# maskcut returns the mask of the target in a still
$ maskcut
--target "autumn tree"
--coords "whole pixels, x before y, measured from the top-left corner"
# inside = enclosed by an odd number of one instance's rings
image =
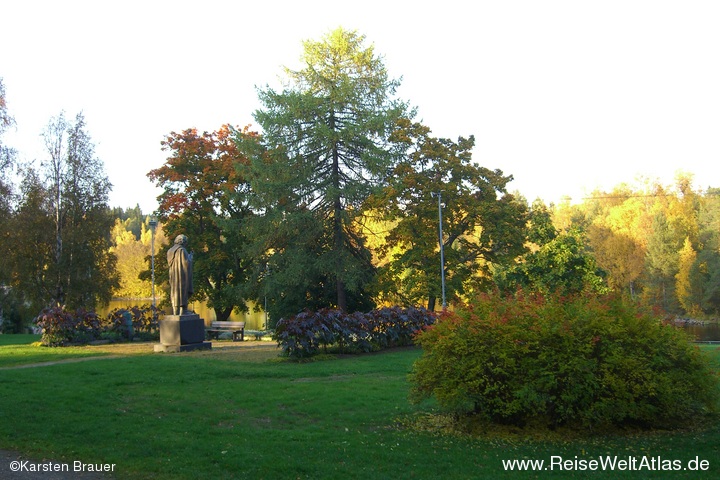
[[[169,155],[164,165],[149,172],[148,176],[156,185],[164,190],[158,198],[159,204],[158,210],[169,245],[161,248],[158,257],[163,259],[177,234],[184,234],[189,237],[189,248],[194,254],[193,270],[195,298],[206,299],[208,306],[214,309],[218,320],[227,320],[234,309],[246,309],[245,300],[249,295],[246,289],[252,265],[243,250],[247,240],[242,228],[231,231],[225,230],[228,220],[239,221],[250,213],[244,201],[246,189],[246,182],[238,173],[238,165],[246,163],[247,159],[234,142],[234,137],[239,134],[255,138],[255,133],[223,125],[218,131],[200,133],[195,129],[187,129],[179,133],[171,132],[162,142],[162,147]],[[156,269],[156,275],[159,282],[167,279],[167,268]]]
[[[620,185],[608,192],[597,191],[581,205],[571,207],[582,214],[581,224],[586,225],[588,242],[599,266],[606,270],[608,285],[618,291],[625,291],[649,304],[663,309],[669,313],[706,314],[717,311],[710,299],[719,298],[720,284],[720,256],[718,246],[718,203],[712,189],[704,193],[692,189],[692,175],[682,173],[677,175],[674,186],[665,186],[654,180],[646,180],[637,186]],[[568,207],[561,214],[567,216]]]
[[[675,292],[675,277],[678,272],[679,254],[684,237],[676,228],[663,211],[659,211],[654,216],[652,226],[652,233],[648,241],[646,260],[648,276],[645,292],[645,297],[653,303],[661,306],[666,311],[675,311],[677,303]]]
[[[620,186],[609,193],[595,192],[592,201],[593,206],[587,231],[588,241],[598,265],[606,272],[609,287],[619,292],[624,292],[632,297],[636,295],[645,270],[645,262],[649,214],[647,197],[637,197],[625,186]]]
[[[112,220],[107,203],[111,185],[104,171],[104,164],[94,155],[94,145],[88,133],[83,114],[78,114],[74,121],[68,121],[62,113],[50,121],[42,135],[47,148],[47,156],[38,169],[28,165],[21,174],[23,178],[13,234],[10,240],[16,254],[13,259],[14,280],[13,287],[22,292],[36,310],[51,304],[91,308],[109,301],[117,279],[115,275],[115,257],[109,251]]]
[[[698,217],[698,251],[694,262],[689,273],[689,281],[695,294],[699,292],[701,296],[700,309],[705,314],[717,316],[720,312],[720,189],[712,188],[705,192],[700,207]]]
[[[636,290],[636,283],[643,273],[644,266],[645,250],[633,238],[606,226],[593,224],[588,228],[588,238],[598,265],[607,273],[608,286],[616,291],[625,292],[634,298]]]
[[[340,28],[329,33],[319,41],[305,41],[301,68],[297,70],[285,69],[288,81],[281,92],[268,86],[258,92],[262,108],[255,112],[255,119],[262,128],[267,155],[253,159],[250,172],[255,207],[266,223],[273,225],[274,232],[258,231],[256,239],[267,253],[272,251],[270,262],[275,269],[271,274],[277,283],[274,296],[290,295],[299,287],[294,283],[299,277],[282,273],[301,270],[313,274],[323,287],[334,291],[333,298],[320,301],[346,310],[366,294],[366,287],[373,274],[369,252],[358,235],[355,224],[364,201],[386,176],[394,160],[388,139],[396,120],[407,113],[407,105],[393,98],[399,81],[390,79],[381,57],[376,54],[373,46],[366,46],[364,36]],[[300,296],[314,296],[317,292],[307,291]],[[296,228],[301,230],[299,235],[291,234]],[[279,176],[270,176],[268,172],[279,172]],[[287,255],[292,250],[299,255]]]
[[[116,218],[112,233],[113,244],[111,251],[117,258],[117,271],[119,278],[119,285],[113,292],[113,297],[124,298],[149,298],[152,293],[151,276],[146,274],[148,267],[148,259],[152,252],[151,244],[153,236],[148,224],[149,216],[139,226],[139,238],[136,238],[134,231],[137,219],[134,208],[131,215],[124,220]],[[168,243],[164,235],[162,227],[156,229],[156,252],[162,246]]]
[[[507,262],[524,251],[523,247],[527,209],[525,204],[506,192],[506,185],[513,177],[484,167],[472,161],[473,137],[459,137],[456,142],[449,139],[431,137],[429,127],[403,119],[398,122],[392,138],[405,154],[393,169],[387,186],[367,203],[387,222],[393,221],[393,226],[385,237],[384,254],[394,251],[388,265],[381,271],[395,280],[386,283],[399,285],[398,293],[405,303],[416,304],[425,301],[428,309],[433,310],[441,291],[439,232],[439,199],[442,204],[444,262],[447,296],[452,299],[458,298],[469,289],[477,289],[490,283],[490,265]]]
[[[554,227],[561,232],[566,231],[574,227],[585,229],[588,227],[588,221],[585,210],[582,204],[572,203],[572,198],[568,196],[562,197],[559,203],[551,205],[552,209],[552,219]]]
[[[687,236],[679,253],[678,266],[678,271],[675,276],[676,282],[676,287],[675,289],[678,301],[684,310],[691,315],[696,315],[701,312],[702,292],[698,283],[694,281],[697,276],[694,271],[697,259],[697,253],[693,247],[689,238]]]
[[[125,229],[131,232],[137,240],[140,240],[142,234],[143,228],[147,228],[148,225],[142,226],[147,223],[147,217],[143,213],[138,203],[135,207],[124,209],[120,207],[114,207],[111,212],[113,217],[117,220],[120,220],[123,224]]]

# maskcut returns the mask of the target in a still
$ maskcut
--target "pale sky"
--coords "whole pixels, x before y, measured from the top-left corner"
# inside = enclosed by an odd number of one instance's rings
[[[0,0],[0,74],[5,84],[9,111],[17,120],[17,129],[5,134],[3,141],[18,150],[22,161],[45,157],[40,133],[51,118],[63,110],[70,119],[82,110],[98,154],[114,187],[109,204],[126,208],[139,204],[146,214],[155,209],[158,192],[146,177],[147,172],[162,165],[167,156],[159,147],[164,135],[190,127],[212,132],[225,123],[242,126],[254,123],[252,114],[258,107],[256,86],[275,85],[284,65],[297,65],[304,39],[318,40],[338,25],[362,33],[384,59],[391,76],[404,79],[397,95],[418,108],[418,118],[439,137],[476,136],[475,162],[514,176],[510,187],[528,198],[556,202],[565,194],[578,201],[596,187],[608,189],[643,175],[670,184],[678,170],[694,173],[697,188],[720,187],[720,1],[606,0],[445,1],[437,2],[365,0],[361,2],[267,0],[255,2],[220,0],[182,1],[80,1]]]

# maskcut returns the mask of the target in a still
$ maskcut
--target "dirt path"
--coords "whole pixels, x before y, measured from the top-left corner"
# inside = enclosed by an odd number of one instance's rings
[[[155,341],[135,344],[111,344],[99,347],[91,347],[104,354],[99,355],[64,359],[0,367],[0,371],[32,368],[49,366],[70,363],[76,363],[96,360],[125,358],[140,354],[152,354]],[[242,342],[230,342],[224,341],[216,342],[212,342],[212,350],[181,353],[178,355],[186,355],[190,354],[203,356],[262,350],[278,352],[277,344],[264,341],[247,341]],[[130,349],[126,346],[130,345]]]
[[[4,367],[0,367],[0,371],[7,370],[11,370],[31,368],[49,366],[68,363],[75,363],[98,360],[124,358],[129,355],[108,355],[106,356],[95,356],[75,358],[64,359],[52,361],[24,364]]]

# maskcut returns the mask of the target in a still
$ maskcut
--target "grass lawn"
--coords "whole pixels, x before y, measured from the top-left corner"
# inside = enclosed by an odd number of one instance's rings
[[[68,359],[102,355],[108,354],[88,347],[47,348],[35,346],[31,344],[40,340],[40,335],[19,334],[17,335],[0,335],[0,368],[5,367],[10,367],[24,364],[48,362]]]
[[[210,352],[174,354],[148,354],[140,348],[123,350],[119,346],[52,349],[30,346],[35,336],[0,336],[0,367],[89,355],[123,354],[116,358],[20,369],[3,368],[0,374],[0,449],[18,450],[29,456],[63,462],[112,463],[115,478],[148,479],[256,479],[339,478],[386,479],[581,478],[720,478],[720,425],[715,421],[702,431],[644,433],[627,437],[611,436],[549,441],[529,440],[526,432],[481,438],[467,438],[406,430],[399,425],[432,410],[432,404],[410,405],[407,400],[409,386],[406,378],[420,350],[408,349],[301,364],[276,361],[277,350],[270,348],[215,348]],[[697,457],[710,463],[708,471],[657,472],[646,470],[605,471],[547,471],[522,473],[504,470],[502,460],[544,460],[547,466],[554,455],[570,461],[596,459],[606,456],[636,459],[638,467],[643,459],[681,460],[683,469]],[[720,348],[704,346],[716,367],[720,370]],[[9,466],[0,464],[0,475]]]

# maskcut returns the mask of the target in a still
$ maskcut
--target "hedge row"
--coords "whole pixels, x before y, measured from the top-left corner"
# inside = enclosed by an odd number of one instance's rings
[[[136,306],[125,309],[116,309],[112,311],[104,318],[91,311],[80,309],[73,311],[66,310],[62,307],[50,307],[45,309],[35,318],[34,322],[42,331],[41,343],[46,346],[62,346],[74,344],[85,344],[98,340],[107,340],[116,341],[133,336],[150,340],[157,338],[158,332],[157,314],[153,316],[153,307],[145,305],[141,307]]]
[[[366,313],[347,314],[339,310],[331,309],[323,309],[316,312],[304,311],[292,317],[278,321],[275,332],[275,339],[285,355],[294,358],[308,357],[332,348],[341,353],[368,352],[396,346],[411,345],[417,332],[435,322],[435,315],[427,310],[420,308],[385,307]]]

